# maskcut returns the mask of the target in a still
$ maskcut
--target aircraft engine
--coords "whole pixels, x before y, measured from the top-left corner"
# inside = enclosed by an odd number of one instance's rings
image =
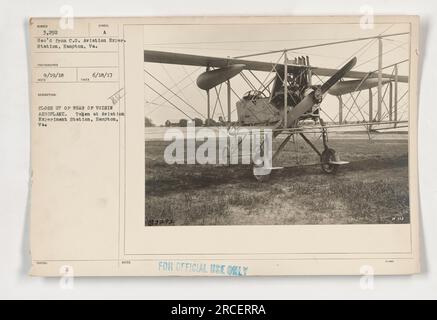
[[[204,90],[208,90],[228,80],[237,75],[245,68],[245,64],[236,64],[230,65],[225,67],[213,70],[207,71],[199,75],[196,82],[197,82],[198,87]]]

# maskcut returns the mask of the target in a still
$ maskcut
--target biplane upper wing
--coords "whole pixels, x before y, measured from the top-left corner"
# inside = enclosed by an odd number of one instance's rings
[[[243,69],[249,70],[270,72],[275,68],[283,67],[283,64],[276,64],[268,62],[246,60],[242,59],[224,58],[186,54],[168,52],[145,50],[144,53],[144,62],[150,62],[181,65],[200,66],[218,68],[222,68],[237,64],[246,66]],[[297,65],[289,65],[288,68],[292,71],[293,67],[297,71],[308,67]]]
[[[257,71],[271,72],[275,70],[283,70],[285,64],[279,63],[257,61],[241,59],[225,58],[177,53],[161,51],[144,50],[144,61],[158,63],[183,65],[198,66],[217,68],[223,68],[232,65],[244,65],[243,69]],[[299,71],[307,68],[311,69],[312,74],[330,77],[337,73],[340,69],[324,68],[301,65],[289,64],[286,66],[290,72]],[[360,79],[366,78],[374,78],[378,77],[377,73],[368,74],[368,72],[354,71],[348,71],[344,76],[344,78]],[[408,76],[398,76],[397,79],[400,82],[408,82]],[[394,76],[390,74],[382,74],[382,77],[386,79],[394,79]]]

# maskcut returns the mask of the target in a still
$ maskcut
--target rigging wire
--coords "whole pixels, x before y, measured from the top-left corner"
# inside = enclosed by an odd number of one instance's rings
[[[214,41],[209,41],[187,42],[172,42],[150,43],[146,43],[144,44],[148,46],[151,45],[157,45],[157,46],[161,45],[174,44],[178,45],[191,44],[212,44],[235,43],[255,43],[278,42],[307,41],[311,41],[334,40],[341,40],[344,38],[304,38],[300,39],[275,39],[253,40],[236,40]]]
[[[222,83],[221,83],[218,90],[216,89],[218,88],[214,87],[216,94],[217,98],[216,101],[211,118],[213,119],[214,117],[217,105],[218,103],[219,105],[222,113],[222,117],[224,117],[224,113],[220,97],[220,95],[222,87]]]
[[[156,98],[151,101],[146,101],[146,103],[150,103],[154,104],[153,103],[160,98],[162,97],[158,94]],[[187,84],[183,87],[180,89],[183,90],[189,86],[193,84],[189,83]],[[163,96],[169,92],[167,89],[162,95]],[[170,99],[174,97],[174,95],[169,98]],[[152,110],[153,113],[156,110]],[[149,115],[151,113],[150,111]],[[196,91],[198,91],[197,89]]]
[[[182,68],[184,71],[188,76],[191,81],[192,84],[196,85],[196,82],[192,79],[191,75],[193,75],[193,72],[189,74],[184,65],[182,65]],[[195,90],[204,101],[206,101],[206,98],[204,94],[203,96],[199,90]],[[200,67],[196,69],[197,71],[203,67]]]
[[[356,68],[361,66],[365,64],[378,58],[379,56],[379,54],[374,57],[372,57],[372,58],[361,63],[354,67]],[[386,51],[382,52],[382,55],[385,55],[391,52],[392,52],[397,49],[402,45],[404,45],[407,43],[403,43],[403,44],[397,46],[393,48]]]
[[[183,91],[180,90],[178,85],[175,81],[171,75],[168,71],[164,64],[160,64],[162,68],[165,72],[172,82],[174,86],[177,90],[177,92],[181,94],[182,97],[186,100],[188,100],[185,95]]]
[[[186,71],[187,75],[186,76],[177,82],[177,84],[180,84],[189,77],[200,69],[202,67],[199,67],[197,68],[193,71],[190,73],[190,76]],[[159,98],[161,97],[159,95],[157,96],[153,99],[150,101],[154,102]],[[165,95],[164,96],[170,92],[167,90],[161,95]],[[176,86],[173,86],[169,88],[173,89],[176,88],[174,87]],[[186,85],[183,89],[187,87]]]
[[[166,98],[162,96],[161,97],[169,103],[178,110],[190,119],[191,119],[191,117],[181,109],[178,107],[173,103]],[[143,83],[153,91],[159,95],[161,95],[161,94],[149,85],[147,83]]]
[[[149,72],[148,71],[144,69],[145,72],[150,75],[150,76],[164,87],[171,92],[183,102],[198,114],[206,119],[206,117],[195,108],[187,102],[176,93],[172,90],[169,88],[163,83]]]
[[[304,49],[327,46],[338,44],[348,43],[360,41],[377,38],[386,37],[390,37],[408,34],[408,32],[404,32],[402,33],[398,33],[394,34],[384,35],[381,34],[376,36],[359,38],[344,40],[333,42],[318,44],[293,48],[289,48],[280,50],[275,50],[258,53],[253,54],[249,55],[239,56],[233,57],[236,58],[244,58],[269,54],[276,53],[283,51],[299,50]]]

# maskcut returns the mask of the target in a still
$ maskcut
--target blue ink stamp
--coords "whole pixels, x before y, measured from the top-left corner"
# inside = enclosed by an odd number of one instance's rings
[[[163,260],[158,262],[158,271],[166,273],[190,273],[217,275],[237,277],[242,276],[247,276],[249,268],[246,266],[230,264],[206,263],[199,262],[181,261]]]

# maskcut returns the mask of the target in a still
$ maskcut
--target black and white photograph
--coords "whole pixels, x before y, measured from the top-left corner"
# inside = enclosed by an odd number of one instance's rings
[[[166,318],[182,316],[204,318],[237,315],[276,319],[282,306],[273,300],[284,300],[285,313],[292,307],[287,300],[435,299],[436,251],[437,169],[433,118],[436,38],[435,19],[437,8],[428,1],[286,1],[155,1],[93,2],[78,0],[73,3],[45,0],[41,2],[19,1],[5,5],[1,49],[3,117],[3,212],[1,218],[3,251],[0,299],[152,299],[152,307]]]
[[[346,224],[408,224],[410,220],[408,164],[409,76],[410,24],[377,24],[357,20],[357,24],[345,23],[275,24],[152,26],[145,26],[144,36],[145,144],[145,226],[180,225],[323,225]]]

